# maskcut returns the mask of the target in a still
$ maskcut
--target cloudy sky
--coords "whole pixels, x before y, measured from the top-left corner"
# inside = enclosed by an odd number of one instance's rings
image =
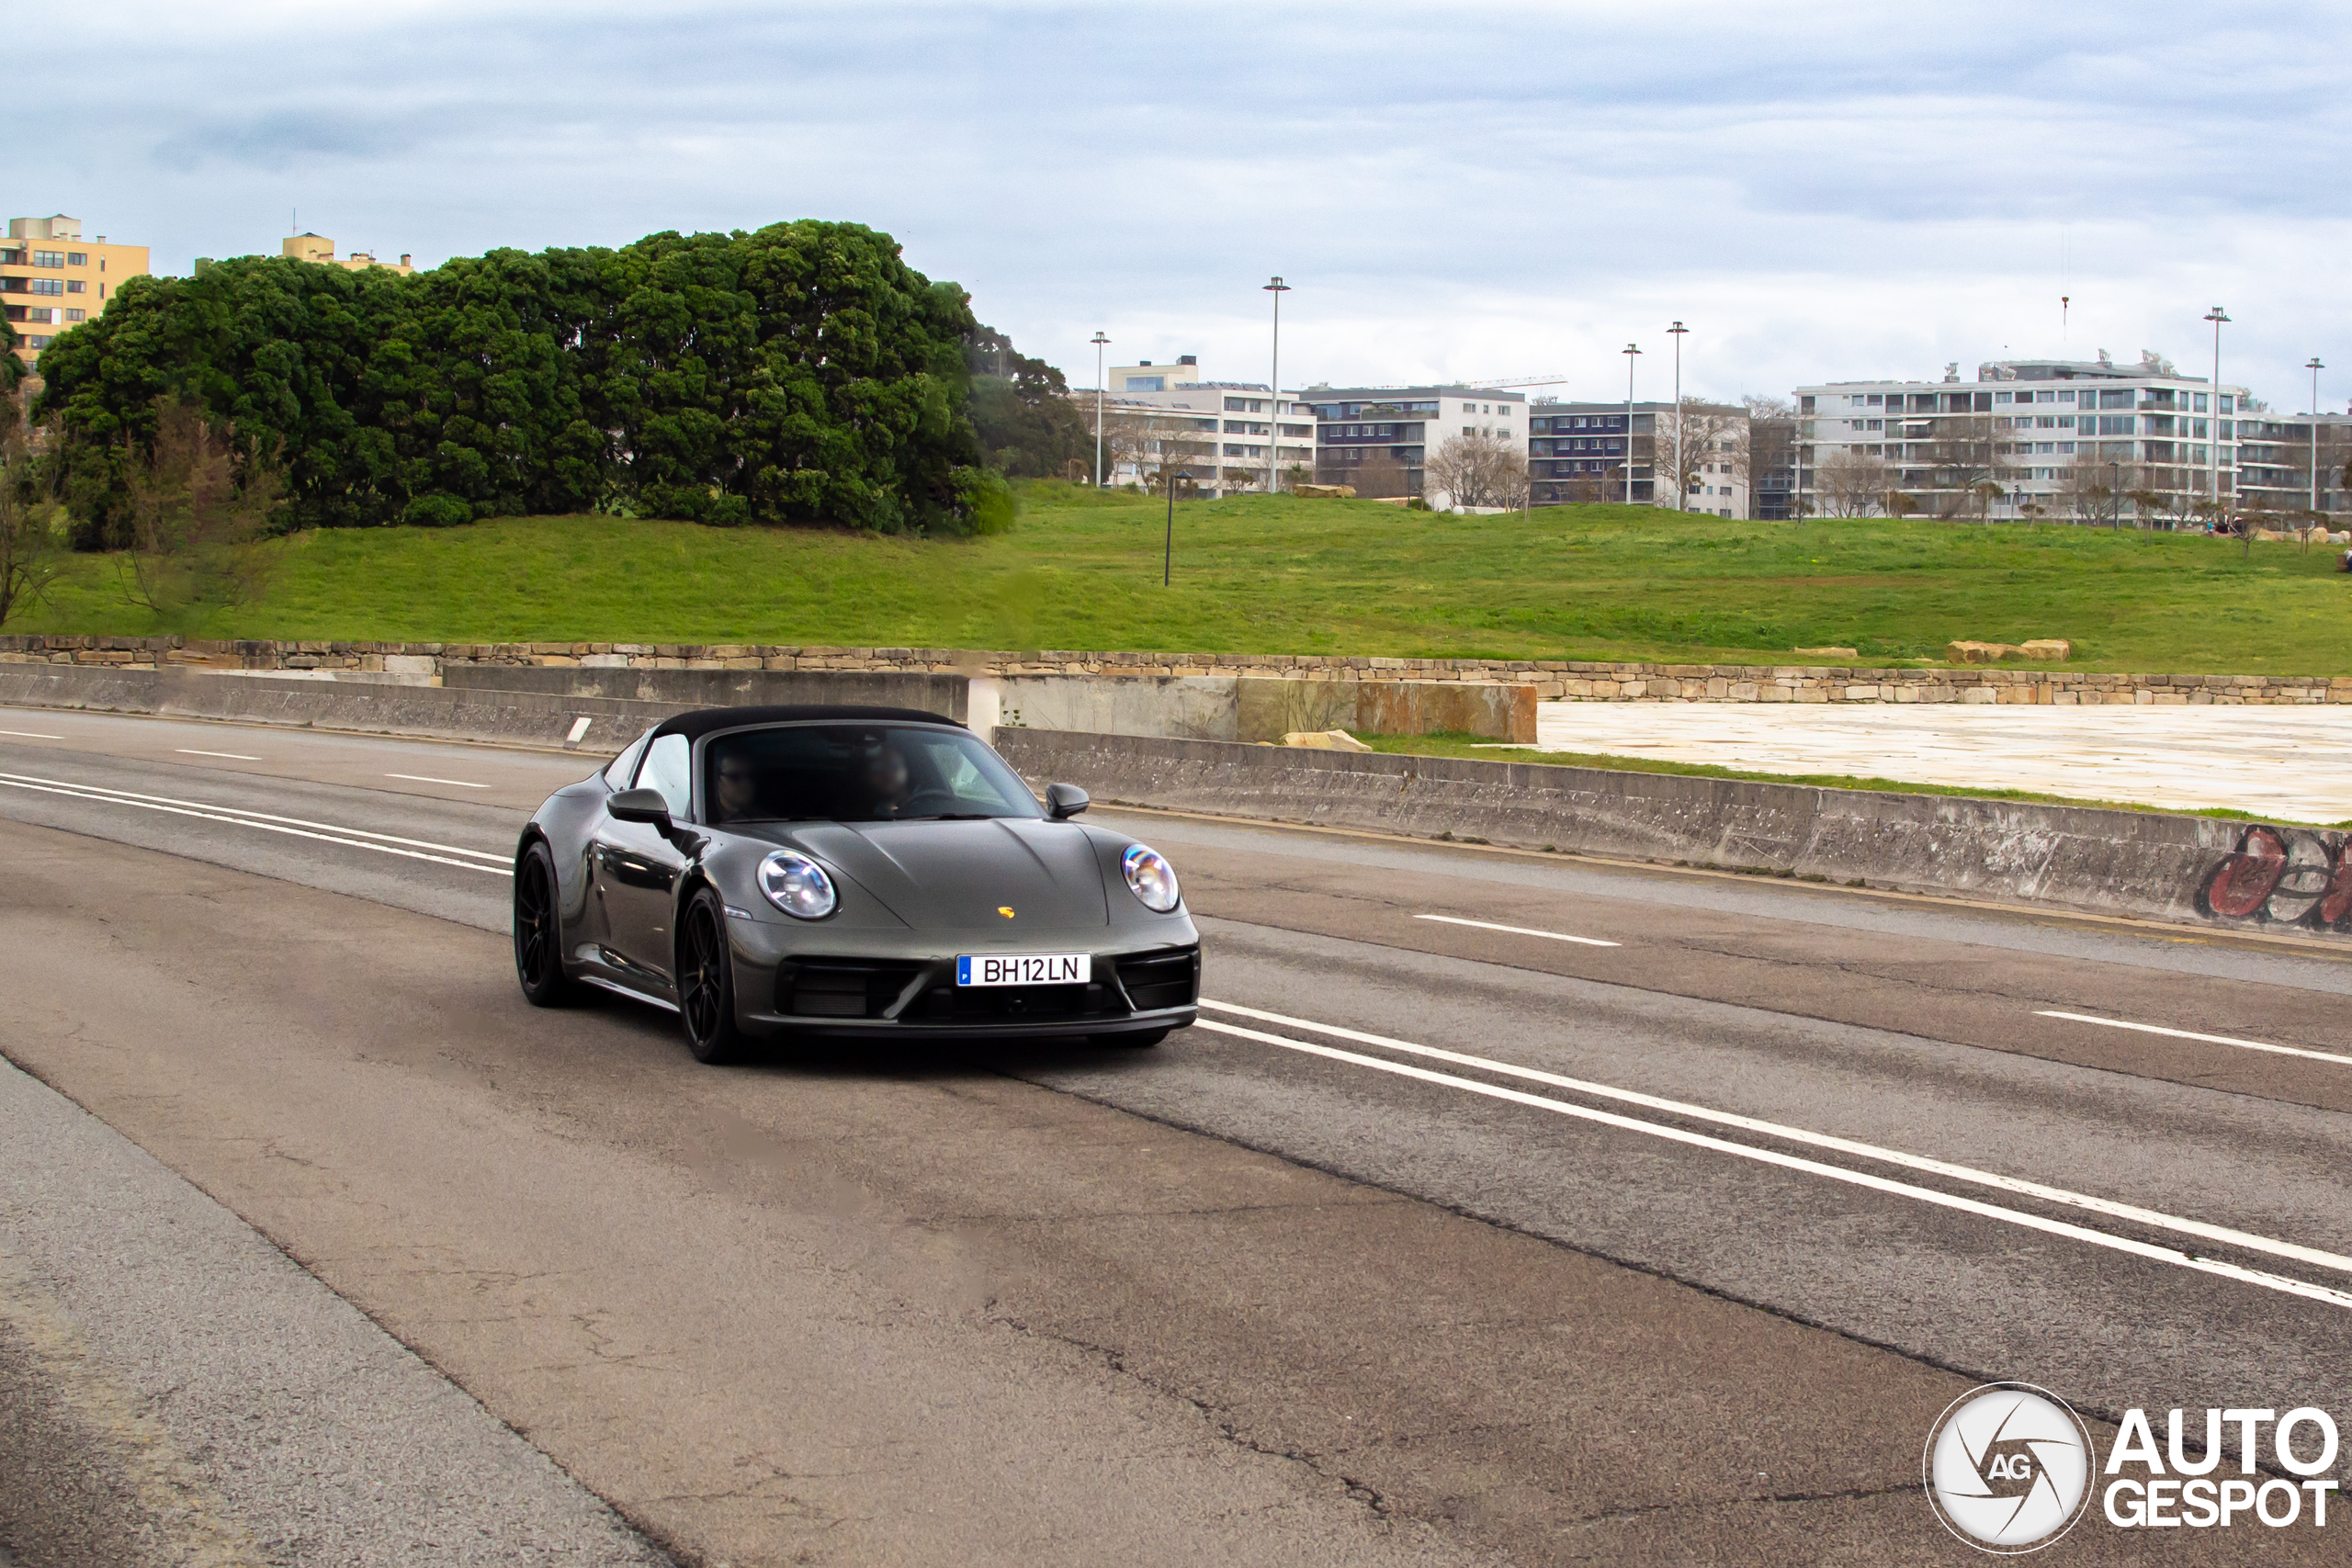
[[[1267,275],[1285,276],[1284,384],[1567,376],[1561,396],[1622,396],[1624,343],[1639,341],[1644,396],[1668,389],[1670,319],[1686,321],[1685,390],[1726,397],[1830,378],[1939,375],[2005,353],[2166,353],[2192,371],[2209,363],[2208,306],[2229,307],[2223,372],[2288,409],[2309,403],[2305,358],[2325,357],[2324,406],[2352,395],[2352,302],[2343,283],[2352,8],[2293,4],[511,4],[499,0],[108,6],[100,0],[43,42],[47,65],[12,121],[8,214],[65,211],[181,273],[193,257],[273,250],[293,217],[344,246],[436,261],[496,246],[617,243],[654,231],[745,228],[801,215],[855,220],[894,233],[912,265],[970,288],[979,315],[1091,386],[1093,331],[1110,333],[1114,363],[1196,353],[1212,377],[1267,376]]]

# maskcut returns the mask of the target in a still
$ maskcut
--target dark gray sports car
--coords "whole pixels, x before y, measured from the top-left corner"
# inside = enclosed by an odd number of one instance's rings
[[[1076,786],[1053,784],[1044,805],[993,750],[960,725],[933,714],[885,708],[806,706],[705,709],[660,723],[600,772],[549,796],[523,832],[515,861],[514,946],[522,988],[534,1004],[555,1005],[583,982],[677,1010],[697,1059],[728,1061],[755,1037],[1084,1036],[1145,1046],[1196,1019],[1200,942],[1167,860],[1127,836],[1072,821],[1089,802]]]

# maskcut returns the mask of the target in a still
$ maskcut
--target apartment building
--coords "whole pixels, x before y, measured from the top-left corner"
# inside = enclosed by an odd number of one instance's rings
[[[381,261],[371,253],[356,251],[339,259],[334,253],[334,242],[330,238],[307,231],[301,234],[288,237],[281,242],[281,254],[288,257],[358,271],[379,267],[408,276],[414,272],[411,254],[401,254],[396,263]]]
[[[1501,435],[1517,445],[1527,441],[1528,402],[1525,393],[1459,385],[1338,389],[1317,384],[1299,395],[1315,415],[1316,482],[1353,485],[1359,494],[1372,498],[1422,495],[1426,456],[1451,436],[1482,431]]]
[[[2233,505],[2238,488],[2240,416],[2264,411],[2243,387],[2225,384],[2218,389],[2150,352],[2136,365],[2116,365],[2103,352],[2098,360],[2015,359],[1982,363],[1973,384],[1962,383],[1955,364],[1939,382],[1884,380],[1830,383],[1799,389],[1797,503],[1812,514],[1853,515],[1892,508],[1930,515],[2005,518],[2109,516],[2109,496],[2140,494],[2147,500],[2121,502],[2120,513],[2137,521],[2172,525],[2196,517],[2195,505],[2211,497],[2217,461],[2221,500]]]
[[[1630,500],[1636,504],[1675,505],[1671,471],[1679,423],[1675,404],[1660,401],[1590,402],[1549,400],[1537,401],[1529,412],[1529,460],[1533,505]],[[1749,497],[1739,461],[1747,417],[1745,410],[1735,405],[1688,406],[1679,415],[1679,435],[1691,446],[1681,510],[1726,517],[1747,517]],[[1662,440],[1669,473],[1662,489],[1656,470]]]
[[[1264,488],[1271,454],[1279,486],[1295,471],[1313,472],[1316,457],[1312,411],[1292,395],[1277,398],[1265,383],[1203,380],[1196,355],[1185,355],[1170,366],[1145,362],[1106,369],[1103,405],[1107,484],[1138,483],[1168,464],[1190,477],[1202,494],[1213,497]],[[1070,392],[1091,421],[1096,403],[1096,390],[1085,388]]]
[[[36,368],[40,353],[65,331],[98,314],[122,281],[149,272],[149,247],[109,243],[104,236],[85,242],[80,220],[62,215],[9,219],[6,243],[0,244],[0,310],[19,334],[18,357]]]

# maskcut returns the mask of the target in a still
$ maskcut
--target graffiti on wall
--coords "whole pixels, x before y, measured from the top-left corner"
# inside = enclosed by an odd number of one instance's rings
[[[2244,830],[2233,852],[2220,862],[2207,876],[2197,896],[2199,911],[2215,917],[2331,930],[2352,930],[2352,842],[2338,835],[2323,836],[2304,830],[2256,825]]]

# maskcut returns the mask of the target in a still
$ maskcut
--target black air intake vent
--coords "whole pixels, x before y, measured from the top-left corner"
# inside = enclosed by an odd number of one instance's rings
[[[804,958],[786,960],[779,969],[777,983],[777,1011],[791,1016],[834,1018],[880,1018],[914,978],[922,966],[911,962]]]
[[[1200,972],[1200,954],[1197,946],[1115,958],[1113,964],[1135,1011],[1150,1011],[1192,1005],[1197,1000]]]

